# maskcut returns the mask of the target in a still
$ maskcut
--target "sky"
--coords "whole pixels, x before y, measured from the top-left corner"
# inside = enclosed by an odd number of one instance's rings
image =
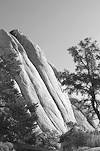
[[[74,70],[74,63],[72,57],[68,54],[67,49],[72,46],[77,45],[77,43],[87,37],[91,37],[99,42],[100,42],[100,0],[0,0],[0,29],[4,29],[8,31],[8,32],[12,30],[13,29],[18,29],[28,36],[34,44],[38,44],[45,54],[49,62],[54,65],[57,69],[63,71],[63,69],[67,69],[71,71],[72,73]]]

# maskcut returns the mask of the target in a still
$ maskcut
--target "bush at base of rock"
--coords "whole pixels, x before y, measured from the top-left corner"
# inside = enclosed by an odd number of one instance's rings
[[[64,150],[68,151],[66,150],[71,151],[74,149],[76,151],[76,150],[81,151],[81,148],[85,146],[88,147],[92,148],[95,147],[100,147],[100,132],[96,131],[91,132],[85,131],[81,129],[76,125],[74,125],[74,127],[66,133],[60,137],[60,141],[62,150],[66,149]]]
[[[39,147],[44,148],[48,150],[48,149],[53,150],[55,150],[59,148],[59,142],[58,144],[59,138],[59,137],[57,133],[56,132],[52,132],[46,131],[48,132],[43,132],[37,135],[35,135],[35,134],[30,136],[30,137],[26,142],[26,144],[34,145],[35,147]]]

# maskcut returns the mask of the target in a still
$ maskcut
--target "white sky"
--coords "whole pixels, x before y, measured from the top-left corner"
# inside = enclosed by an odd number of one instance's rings
[[[0,0],[0,28],[4,28],[8,31],[18,28],[19,29],[29,37],[33,42],[33,43],[38,44],[43,50],[49,62],[55,65],[58,69],[62,70],[65,68],[71,70],[69,71],[73,71],[74,68],[72,59],[70,55],[68,55],[67,50],[70,47],[77,44],[79,41],[87,37],[91,37],[95,39],[96,40],[100,41],[100,0]]]

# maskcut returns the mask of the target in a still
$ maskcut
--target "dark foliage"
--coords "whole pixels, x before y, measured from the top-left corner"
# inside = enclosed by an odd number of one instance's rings
[[[1,150],[6,150],[8,151],[6,143],[3,143],[8,141],[13,143],[15,148],[15,150],[40,150],[47,150],[49,149],[56,150],[58,146],[58,135],[57,137],[55,133],[45,132],[44,134],[44,132],[38,135],[37,134],[35,131],[35,129],[37,126],[37,119],[36,112],[37,104],[34,104],[30,106],[27,105],[22,95],[15,87],[15,83],[14,78],[15,74],[19,74],[20,72],[20,63],[16,64],[16,55],[12,54],[12,55],[5,57],[0,58],[0,132]],[[15,66],[14,70],[13,71],[12,67],[11,68],[13,62]],[[14,58],[15,56],[15,60]]]
[[[9,71],[9,67],[1,57],[0,60],[0,140],[3,141],[8,141],[12,142],[19,141],[24,141],[24,138],[28,135],[32,133],[33,129],[35,129],[37,125],[36,123],[37,119],[36,112],[36,106],[34,103],[32,106],[28,107],[22,95],[18,91],[15,87],[15,83],[13,78],[10,74]],[[32,113],[31,115],[30,109],[31,107]]]
[[[75,73],[70,73],[69,71],[65,70],[60,76],[60,81],[62,84],[62,85],[66,86],[65,90],[68,90],[69,94],[73,94],[74,93],[78,94],[80,93],[83,98],[82,100],[78,102],[79,104],[79,108],[83,110],[84,108],[84,111],[88,111],[86,114],[87,118],[93,119],[95,113],[100,121],[100,115],[99,110],[100,102],[97,96],[100,96],[100,50],[96,41],[92,41],[91,38],[87,38],[82,41],[76,46],[74,46],[68,49],[68,51],[72,56],[75,63]],[[89,114],[90,113],[92,114]]]
[[[53,150],[51,151],[56,150],[59,148],[58,140],[59,142],[59,137],[57,133],[56,132],[52,132],[46,131],[48,132],[44,132],[37,136],[36,141],[36,146],[41,147],[42,147],[48,150]]]

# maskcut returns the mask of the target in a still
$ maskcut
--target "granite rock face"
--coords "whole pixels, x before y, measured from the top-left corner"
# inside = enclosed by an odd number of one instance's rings
[[[63,94],[57,80],[53,71],[41,49],[37,46],[34,46],[30,40],[24,35],[17,30],[14,30],[9,33],[4,30],[0,30],[0,55],[5,62],[9,65],[9,70],[12,75],[17,83],[21,91],[21,92],[25,99],[27,104],[30,105],[35,104],[33,103],[38,103],[38,106],[36,111],[38,118],[38,124],[41,130],[44,131],[46,130],[55,131],[61,134],[65,133],[68,129],[66,123],[72,121],[74,124],[76,121],[71,104],[68,97]]]
[[[69,121],[70,121],[70,118],[74,123],[75,121],[75,117],[74,119],[73,113],[69,99],[67,97],[67,102],[65,97],[62,93],[61,89],[58,84],[58,82],[50,65],[49,65],[47,60],[43,52],[39,47],[40,46],[34,46],[30,40],[24,35],[17,30],[13,30],[12,32],[11,30],[11,34],[17,38],[17,39],[24,48],[26,52],[28,57],[37,70],[40,75],[40,76],[45,84],[45,87],[46,85],[48,91],[56,105],[60,111],[61,114],[65,123]]]

